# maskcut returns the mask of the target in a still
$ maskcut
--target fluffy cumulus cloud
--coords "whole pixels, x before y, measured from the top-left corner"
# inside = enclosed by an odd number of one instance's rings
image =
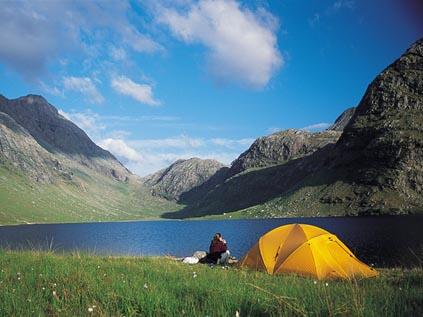
[[[138,162],[143,161],[143,157],[136,150],[129,146],[126,142],[121,139],[118,139],[108,138],[98,142],[98,145],[103,148],[111,152],[117,156],[118,157],[122,158],[126,161],[133,162]]]
[[[76,77],[71,76],[67,77],[64,77],[63,80],[64,89],[66,90],[75,91],[80,93],[84,95],[89,102],[98,104],[103,102],[104,98],[100,92],[99,92],[94,84],[90,78],[86,77]]]
[[[3,1],[0,8],[0,61],[21,73],[26,78],[38,78],[47,68],[48,64],[56,62],[70,54],[78,54],[82,53],[89,55],[102,49],[102,45],[106,42],[118,42],[136,52],[144,52],[149,53],[163,50],[162,46],[145,33],[141,33],[138,28],[129,20],[130,4],[126,1],[104,1],[66,0],[60,1],[50,0]],[[111,52],[115,57],[122,58],[123,50]]]
[[[280,68],[283,63],[282,57],[278,49],[276,32],[278,27],[277,19],[270,13],[262,8],[256,11],[243,7],[238,2],[231,0],[203,0],[190,4],[186,13],[174,8],[161,8],[156,10],[158,21],[167,25],[175,36],[186,43],[200,43],[208,49],[207,58],[209,70],[219,81],[235,81],[255,87],[261,88],[267,84],[276,70]]]
[[[130,97],[141,103],[143,103],[151,106],[155,106],[160,105],[160,101],[156,100],[153,95],[153,91],[151,85],[145,84],[137,83],[128,78],[124,76],[119,76],[112,79],[111,84],[112,88],[119,93]]]

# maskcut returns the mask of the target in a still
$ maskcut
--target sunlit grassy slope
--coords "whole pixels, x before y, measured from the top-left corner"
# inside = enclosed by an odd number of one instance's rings
[[[5,251],[0,251],[0,316],[236,316],[236,311],[241,316],[420,316],[423,312],[423,269],[402,270],[398,269],[382,270],[379,278],[355,281],[317,281],[292,275],[272,276],[264,273],[233,268],[225,270],[220,267],[211,268],[203,265],[190,266],[164,258],[127,258],[99,257],[79,254],[57,255],[52,253]]]
[[[54,184],[42,184],[28,180],[25,176],[0,165],[0,224],[4,224],[56,222],[76,222],[122,220],[131,220],[143,218],[159,217],[163,211],[175,210],[179,207],[174,203],[151,195],[148,189],[133,180],[128,183],[120,182],[97,174],[93,177],[82,171],[76,171],[72,181],[61,180]]]

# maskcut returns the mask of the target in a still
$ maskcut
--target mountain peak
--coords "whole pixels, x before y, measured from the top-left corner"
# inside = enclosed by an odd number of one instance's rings
[[[173,200],[178,200],[181,194],[201,185],[210,179],[220,169],[224,168],[223,164],[215,160],[209,159],[202,159],[194,157],[189,159],[181,160],[177,160],[168,167],[143,178],[144,184],[151,187],[154,194]]]
[[[64,155],[69,158],[109,176],[119,179],[126,179],[130,173],[112,154],[96,145],[87,135],[83,130],[78,127],[72,122],[64,118],[59,114],[57,109],[52,105],[43,97],[39,95],[29,94],[29,95],[13,99],[8,99],[4,97],[0,99],[0,112],[6,113],[28,132],[36,141],[40,145],[46,150],[51,153]]]

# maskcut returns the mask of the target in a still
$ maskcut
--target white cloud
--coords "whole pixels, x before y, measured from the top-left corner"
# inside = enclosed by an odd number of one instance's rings
[[[98,145],[103,148],[111,152],[119,158],[123,159],[126,161],[131,161],[138,162],[143,160],[143,157],[135,150],[128,145],[124,140],[120,139],[107,138],[98,142]]]
[[[248,148],[247,139],[198,139],[183,135],[170,138],[156,139],[126,139],[125,134],[121,138],[109,137],[101,139],[97,142],[98,145],[110,151],[132,171],[141,176],[147,175],[167,167],[178,159],[188,159],[193,157],[197,157],[203,159],[215,159],[227,165],[228,165],[246,149]],[[230,140],[230,142],[222,142],[217,140]]]
[[[93,83],[90,78],[86,77],[76,77],[71,76],[63,78],[63,85],[66,90],[76,91],[86,96],[88,101],[94,103],[102,103],[104,100],[104,98]]]
[[[149,139],[132,141],[131,144],[144,148],[165,148],[163,147],[172,148],[178,148],[183,149],[192,148],[196,148],[204,146],[205,144],[204,140],[197,138],[193,138],[183,135],[171,138],[153,139]]]
[[[154,98],[152,88],[149,84],[142,84],[136,83],[130,79],[124,76],[120,76],[112,79],[111,83],[111,87],[115,90],[121,94],[132,97],[134,99],[140,102],[151,106],[155,106],[160,105],[160,102]]]
[[[300,130],[311,131],[309,132],[321,131],[326,129],[330,127],[332,125],[329,123],[318,123],[316,124],[310,125],[303,128]]]
[[[262,7],[255,12],[243,7],[234,0],[202,0],[197,3],[192,3],[187,13],[181,13],[174,8],[161,8],[156,11],[159,22],[167,24],[175,36],[187,43],[200,43],[208,48],[208,57],[209,71],[220,81],[234,81],[260,88],[266,86],[274,72],[278,70],[283,63],[282,57],[278,49],[276,32],[278,27],[277,19]]]
[[[61,62],[71,55],[74,60],[75,55],[89,57],[95,60],[95,56],[91,56],[92,51],[105,51],[116,42],[135,52],[151,53],[164,50],[161,46],[142,30],[143,20],[142,16],[136,14],[128,1],[106,1],[96,0],[92,1],[78,0],[71,1],[43,0],[24,0],[22,1],[2,1],[0,8],[0,57],[0,63],[4,63],[24,76],[31,79],[38,78],[46,72],[48,65],[56,63],[64,67]],[[129,16],[137,18],[130,20]]]
[[[122,61],[126,59],[127,57],[126,51],[123,48],[119,47],[111,46],[109,53],[112,58],[117,61]]]
[[[254,141],[255,140],[251,138],[235,139],[217,138],[213,138],[212,140],[211,138],[211,143],[221,146],[229,148],[236,148],[240,146],[250,146]]]
[[[60,109],[58,111],[60,115],[73,122],[80,128],[86,132],[90,137],[94,139],[98,138],[99,134],[106,129],[106,125],[100,122],[100,116],[95,113],[90,111],[82,112],[66,112]]]
[[[134,117],[107,115],[101,115],[95,112],[88,110],[81,112],[67,112],[59,110],[60,114],[67,119],[72,121],[85,131],[93,140],[98,145],[108,150],[113,154],[128,168],[135,173],[142,176],[155,172],[168,166],[176,160],[197,157],[204,159],[215,159],[223,163],[228,165],[241,153],[247,149],[254,139],[248,138],[235,139],[227,138],[196,138],[185,134],[162,138],[148,139],[142,139],[132,138],[132,135],[125,129],[129,122],[149,122],[159,120],[169,121],[180,120],[176,117],[144,116],[138,117]]]
[[[63,97],[64,95],[64,91],[55,86],[52,86],[48,85],[43,81],[39,80],[38,84],[43,91],[51,95]]]

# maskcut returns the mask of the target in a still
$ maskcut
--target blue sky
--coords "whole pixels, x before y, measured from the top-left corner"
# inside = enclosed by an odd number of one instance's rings
[[[323,127],[334,121],[344,109],[358,104],[367,86],[376,75],[392,62],[423,34],[423,8],[419,1],[300,0],[260,1],[209,0],[149,1],[56,1],[50,0],[6,1],[0,8],[0,93],[11,99],[30,93],[41,94],[65,116],[83,128],[96,143],[112,152],[136,174],[145,175],[164,167],[179,158],[199,157],[216,159],[228,164],[250,145],[255,138],[283,129]]]

